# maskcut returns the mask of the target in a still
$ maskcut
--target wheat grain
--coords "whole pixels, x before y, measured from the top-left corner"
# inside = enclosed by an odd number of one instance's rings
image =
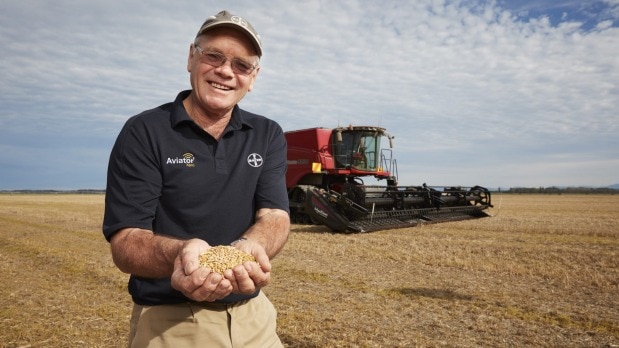
[[[200,266],[209,268],[211,271],[223,274],[225,270],[230,269],[236,266],[244,263],[248,261],[255,261],[255,258],[251,255],[236,248],[231,246],[216,246],[211,248],[206,252],[200,255],[199,260]]]

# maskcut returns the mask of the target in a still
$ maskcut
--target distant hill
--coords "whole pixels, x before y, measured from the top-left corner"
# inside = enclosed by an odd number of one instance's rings
[[[617,189],[619,190],[619,184],[615,184],[613,185],[606,186],[608,187],[606,188]]]
[[[0,190],[0,193],[8,193],[31,194],[105,194],[105,190],[101,189],[89,189],[67,190],[59,190],[47,189],[43,190],[35,189],[34,190],[28,189],[24,189],[20,190]]]

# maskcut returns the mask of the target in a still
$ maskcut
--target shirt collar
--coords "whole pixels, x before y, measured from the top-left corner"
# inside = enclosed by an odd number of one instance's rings
[[[179,93],[173,103],[171,113],[171,124],[173,129],[182,123],[189,122],[194,122],[188,114],[183,105],[183,100],[188,97],[192,90],[186,90]],[[224,133],[226,133],[230,131],[239,130],[245,127],[248,128],[253,128],[250,123],[246,122],[244,112],[238,105],[235,105],[233,110],[231,119]]]

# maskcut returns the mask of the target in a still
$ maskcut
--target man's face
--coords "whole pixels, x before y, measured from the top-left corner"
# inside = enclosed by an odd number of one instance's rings
[[[258,58],[254,52],[252,44],[246,36],[236,30],[228,28],[217,28],[200,37],[197,43],[203,51],[214,52],[225,55],[228,59],[223,65],[216,67],[207,63],[195,46],[191,44],[188,60],[188,70],[190,74],[190,81],[193,89],[195,106],[201,109],[200,111],[212,116],[222,116],[227,113],[245,96],[247,92],[252,90],[259,68],[254,69],[248,76],[233,72],[230,59],[235,58],[241,59],[254,65],[258,65]]]

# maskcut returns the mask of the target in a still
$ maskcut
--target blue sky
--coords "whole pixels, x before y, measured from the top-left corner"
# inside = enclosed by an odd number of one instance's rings
[[[240,106],[274,119],[286,130],[354,124],[384,126],[394,137],[400,183],[412,185],[480,185],[489,187],[609,185],[619,183],[619,0],[593,1],[451,1],[436,0],[404,1],[225,1],[137,1],[133,0],[77,1],[12,0],[0,2],[0,190],[25,189],[104,189],[109,151],[126,118],[174,99],[178,91],[189,88],[186,60],[190,44],[204,19],[224,8],[249,19],[262,37],[265,51],[255,88]]]

